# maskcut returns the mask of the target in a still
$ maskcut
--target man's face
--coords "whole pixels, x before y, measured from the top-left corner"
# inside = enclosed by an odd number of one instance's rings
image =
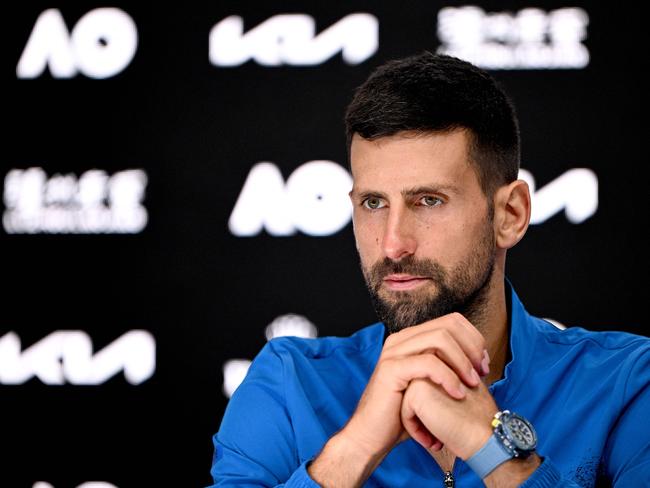
[[[454,311],[462,312],[470,321],[479,321],[495,261],[495,242],[491,211],[468,156],[468,134],[461,129],[450,132],[421,135],[401,134],[369,141],[355,135],[351,145],[351,163],[354,185],[351,193],[354,230],[363,273],[379,318],[394,332]]]

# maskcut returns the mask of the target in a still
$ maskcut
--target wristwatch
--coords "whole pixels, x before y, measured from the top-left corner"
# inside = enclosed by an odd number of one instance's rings
[[[504,410],[496,413],[492,421],[493,434],[483,446],[472,456],[466,462],[473,471],[482,479],[502,463],[514,458],[526,459],[537,447],[537,435],[531,423],[522,416],[508,410]]]

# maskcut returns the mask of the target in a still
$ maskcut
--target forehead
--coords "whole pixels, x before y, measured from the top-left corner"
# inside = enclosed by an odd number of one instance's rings
[[[452,131],[422,134],[402,133],[370,141],[355,135],[352,140],[350,151],[351,166],[355,191],[380,190],[421,185],[464,186],[478,182],[474,169],[469,160],[469,146],[470,140],[467,131],[460,129]]]

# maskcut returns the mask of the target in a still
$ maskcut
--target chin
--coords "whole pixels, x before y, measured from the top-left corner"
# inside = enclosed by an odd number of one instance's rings
[[[386,302],[392,304],[406,300],[411,302],[416,300],[420,302],[427,303],[438,298],[438,290],[436,289],[431,290],[432,284],[426,284],[412,290],[390,290],[384,287],[383,286],[379,294],[380,298]]]

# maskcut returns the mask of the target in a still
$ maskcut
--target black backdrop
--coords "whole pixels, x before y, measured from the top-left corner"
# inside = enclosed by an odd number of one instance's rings
[[[32,51],[33,59],[49,59],[47,67],[27,78],[16,73],[37,20],[47,9],[57,9],[70,33],[97,26],[83,16],[106,4],[13,4],[4,18],[2,69],[4,131],[2,169],[4,219],[1,234],[3,293],[0,337],[1,487],[67,488],[102,480],[105,487],[209,485],[212,441],[228,399],[223,390],[223,366],[229,359],[251,359],[265,343],[265,327],[280,315],[299,314],[317,326],[319,336],[348,334],[375,320],[360,274],[350,225],[318,237],[301,231],[281,237],[265,231],[246,237],[234,235],[227,224],[250,171],[259,162],[272,162],[285,180],[308,161],[323,160],[346,166],[342,114],[353,90],[384,60],[440,47],[437,14],[444,7],[467,4],[414,1],[402,4],[374,1],[335,6],[329,2],[213,2],[209,5],[124,3],[109,5],[130,17],[137,31],[137,46],[130,62],[109,76],[93,78],[83,56],[72,63],[78,74],[63,76],[51,68],[63,51],[78,52],[84,38],[71,35],[61,49],[55,29],[40,31],[42,52]],[[573,326],[648,334],[643,311],[648,267],[641,232],[647,221],[646,160],[647,100],[644,73],[648,66],[643,18],[625,3],[481,2],[482,11],[516,16],[530,6],[549,14],[564,7],[578,7],[588,15],[583,44],[591,56],[585,67],[490,70],[512,96],[520,116],[524,168],[534,176],[538,190],[575,168],[588,168],[597,178],[598,208],[580,223],[570,222],[562,209],[530,228],[526,237],[508,256],[508,275],[530,312]],[[359,62],[345,63],[339,50],[310,65],[283,60],[271,67],[254,60],[230,67],[214,65],[209,58],[209,30],[232,14],[242,17],[246,32],[280,14],[310,15],[319,33],[353,13],[368,13],[378,22],[377,48]],[[48,231],[45,216],[31,226],[7,225],[10,212],[48,191],[40,206],[69,216],[83,207],[81,176],[94,169],[109,177],[140,169],[141,201],[148,218],[144,228],[121,232],[107,224],[100,233],[73,225],[63,232]],[[94,369],[99,368],[99,351],[106,348],[113,363],[151,360],[155,345],[155,365],[141,366],[139,379],[128,381],[120,368],[97,379],[76,380],[72,354],[57,337],[71,338],[77,330],[92,344]],[[273,203],[274,193],[262,184],[247,208],[264,213]],[[145,331],[143,349],[114,347],[118,338],[137,330]],[[109,183],[94,179],[101,205],[115,208],[129,196],[102,197]],[[34,191],[26,182],[29,167],[37,171],[48,185]],[[573,182],[554,196],[579,195],[581,182]],[[110,48],[117,38],[96,35],[95,43]],[[15,373],[22,367],[39,370],[41,374]],[[58,185],[66,175],[73,186]]]

